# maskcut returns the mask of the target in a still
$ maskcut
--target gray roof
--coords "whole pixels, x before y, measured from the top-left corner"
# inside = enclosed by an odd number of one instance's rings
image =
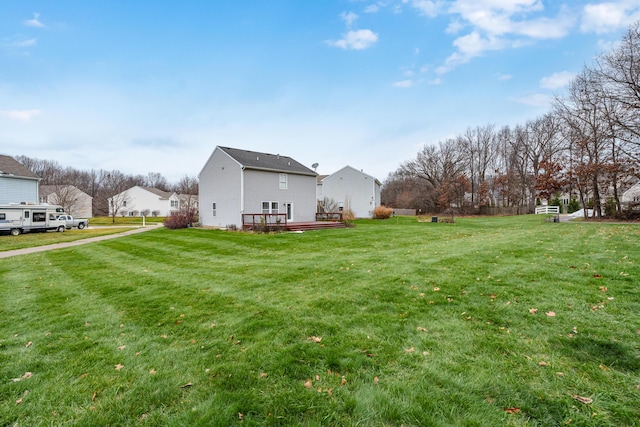
[[[12,175],[16,177],[26,178],[33,179],[42,179],[34,173],[23,165],[11,157],[4,155],[0,155],[0,176],[7,175]]]
[[[282,156],[278,154],[270,154],[251,151],[218,146],[219,148],[246,168],[251,169],[263,170],[303,175],[316,176],[317,173],[291,158],[286,156]]]
[[[163,191],[159,189],[151,187],[140,186],[140,188],[144,189],[150,192],[159,196],[164,199],[168,199],[175,193]]]

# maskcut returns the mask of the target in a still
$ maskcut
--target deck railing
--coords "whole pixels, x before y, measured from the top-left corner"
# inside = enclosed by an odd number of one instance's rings
[[[316,221],[329,221],[340,222],[344,219],[341,212],[322,212],[320,213],[316,213]]]
[[[243,229],[274,229],[287,227],[287,215],[283,213],[284,214],[243,214],[242,217]]]

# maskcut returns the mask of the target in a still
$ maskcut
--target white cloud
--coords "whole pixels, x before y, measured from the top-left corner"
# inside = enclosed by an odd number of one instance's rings
[[[438,0],[434,1],[430,0],[411,0],[411,6],[419,11],[420,15],[425,15],[431,17],[436,17],[443,7],[443,2]]]
[[[343,35],[342,39],[335,41],[326,41],[329,45],[347,50],[362,50],[370,47],[378,41],[378,35],[372,31],[367,29],[362,29],[364,30],[350,31]]]
[[[34,46],[38,43],[36,38],[27,38],[22,35],[16,35],[16,36],[0,39],[0,47],[6,49],[18,49],[30,47]]]
[[[574,23],[574,19],[565,7],[561,7],[557,17],[538,17],[539,13],[545,9],[542,0],[454,0],[446,12],[453,16],[446,30],[447,34],[456,34],[466,27],[471,27],[470,32],[455,39],[453,44],[456,49],[437,70],[437,74],[443,74],[452,70],[458,66],[468,62],[474,57],[482,56],[485,52],[516,48],[532,44],[535,40],[565,37]]]
[[[582,18],[581,30],[585,32],[605,33],[614,31],[625,28],[640,18],[640,5],[637,0],[620,0],[618,1],[613,1],[590,4],[584,6]]]
[[[35,27],[40,28],[44,28],[45,26],[39,19],[40,14],[39,13],[35,13],[32,15],[34,15],[33,19],[27,20],[23,23],[27,26]]]
[[[365,13],[376,13],[380,10],[380,6],[377,4],[374,4],[367,6],[364,10]]]
[[[521,97],[516,99],[517,102],[527,105],[531,106],[540,107],[545,107],[550,105],[553,99],[553,97],[547,94],[543,94],[537,93],[539,94],[533,94]]]
[[[394,82],[392,86],[394,87],[401,88],[409,88],[413,86],[414,86],[414,81],[410,79],[406,79],[408,80],[405,80]]]
[[[41,110],[33,109],[31,110],[6,110],[0,111],[0,116],[13,120],[27,122],[39,115],[43,113]]]
[[[341,19],[345,21],[347,28],[351,28],[354,22],[358,19],[358,15],[352,12],[344,12],[340,14]]]
[[[573,80],[576,74],[566,71],[553,73],[551,76],[543,77],[540,81],[540,87],[547,89],[557,89],[565,86]]]

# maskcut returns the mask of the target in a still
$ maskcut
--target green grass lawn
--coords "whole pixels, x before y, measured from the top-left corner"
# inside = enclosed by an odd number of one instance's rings
[[[95,237],[124,232],[132,228],[114,227],[108,228],[86,228],[82,230],[73,229],[60,233],[53,231],[42,233],[27,233],[14,236],[7,234],[0,235],[0,252],[12,250],[53,244],[58,243],[67,242],[85,239],[91,237]]]
[[[172,230],[164,229],[77,247],[0,260],[0,425],[190,425],[529,426],[640,426],[640,314],[638,225],[549,223],[536,216],[458,219],[456,224],[424,223],[404,217],[381,221],[356,221],[356,228],[285,234],[254,234],[197,229]]]
[[[138,226],[142,226],[144,220],[144,224],[161,224],[165,219],[165,217],[153,217],[153,216],[142,218],[143,217],[123,216],[116,216],[115,219],[111,217],[106,217],[94,217],[89,220],[91,226],[110,226],[115,225]]]

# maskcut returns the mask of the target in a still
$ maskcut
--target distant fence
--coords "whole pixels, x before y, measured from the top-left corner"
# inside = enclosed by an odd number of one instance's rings
[[[394,208],[393,210],[395,215],[404,216],[416,216],[416,210],[414,209],[400,209]]]
[[[556,215],[560,213],[560,207],[558,206],[537,206],[535,209],[535,214],[556,214]]]

